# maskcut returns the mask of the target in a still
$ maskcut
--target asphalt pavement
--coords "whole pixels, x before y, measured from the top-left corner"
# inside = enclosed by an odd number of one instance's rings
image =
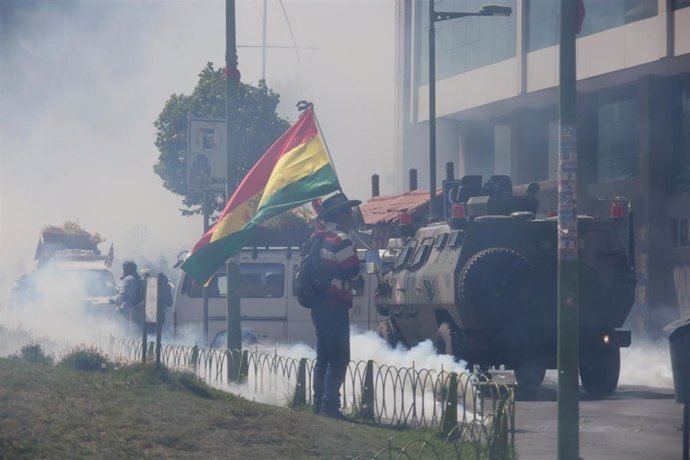
[[[581,390],[579,407],[580,429],[580,458],[587,460],[671,460],[682,459],[682,405],[675,402],[673,390],[636,386],[622,385],[613,395],[598,399],[591,398]],[[557,459],[557,421],[556,384],[547,381],[542,387],[529,393],[518,394],[516,405],[516,449],[520,460]]]

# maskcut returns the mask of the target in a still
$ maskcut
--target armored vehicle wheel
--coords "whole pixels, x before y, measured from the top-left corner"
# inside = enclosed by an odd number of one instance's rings
[[[391,348],[395,348],[400,341],[400,336],[395,325],[391,322],[393,321],[387,319],[380,322],[378,324],[376,332]]]
[[[447,354],[457,358],[458,348],[458,334],[459,332],[456,326],[448,322],[443,322],[439,327],[437,331],[434,343],[437,354]]]
[[[503,324],[509,324],[511,320],[521,318],[528,303],[531,289],[531,282],[530,265],[526,258],[516,251],[506,248],[490,248],[480,251],[470,258],[462,270],[457,283],[459,308],[463,321],[468,327],[493,328]]]
[[[613,393],[617,387],[620,370],[620,349],[615,346],[602,347],[594,348],[581,352],[579,373],[582,385],[587,393],[599,395],[605,395]]]
[[[520,388],[534,388],[541,385],[545,377],[546,368],[532,363],[525,363],[514,370],[515,377]]]

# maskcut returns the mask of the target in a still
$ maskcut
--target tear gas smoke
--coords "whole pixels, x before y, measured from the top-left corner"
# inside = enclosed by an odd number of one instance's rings
[[[621,371],[619,380],[619,384],[626,385],[637,385],[662,388],[673,388],[673,378],[670,360],[670,355],[668,341],[662,342],[652,342],[641,340],[635,340],[630,348],[625,348],[621,349]]]
[[[127,326],[123,316],[116,313],[115,307],[108,302],[104,292],[95,292],[93,283],[87,286],[83,277],[55,270],[46,269],[33,273],[22,290],[14,293],[13,307],[0,310],[0,322],[7,331],[12,331],[14,340],[4,340],[0,356],[5,356],[17,351],[28,342],[40,342],[47,352],[54,353],[60,352],[72,346],[83,343],[88,344],[97,343],[99,335],[125,336],[127,332]],[[108,290],[108,286],[102,285],[97,289]],[[115,286],[110,286],[113,294]]]
[[[4,0],[0,6],[0,228],[0,308],[6,307],[10,287],[21,274],[30,272],[37,234],[42,226],[72,220],[114,242],[116,257],[155,260],[160,254],[170,259],[199,239],[203,219],[180,216],[180,198],[166,190],[151,169],[157,158],[154,122],[170,95],[191,93],[206,62],[223,65],[225,52],[225,18],[223,2],[148,2],[92,1]],[[393,46],[393,2],[352,1],[320,2],[283,1],[297,45],[317,47],[313,50],[267,49],[266,80],[281,96],[280,115],[295,120],[295,102],[306,98],[314,103],[344,190],[355,198],[367,198],[369,175],[392,170]],[[242,0],[237,2],[237,40],[240,45],[261,44],[262,1]],[[292,46],[293,42],[282,9],[268,1],[268,45]],[[261,76],[261,49],[239,47],[238,52],[242,82],[256,84]],[[383,180],[382,189],[393,187],[392,181]],[[358,23],[358,33],[352,35],[353,24]]]

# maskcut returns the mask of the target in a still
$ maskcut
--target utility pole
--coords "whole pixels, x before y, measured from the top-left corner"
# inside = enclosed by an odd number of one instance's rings
[[[577,137],[576,114],[576,0],[561,0],[560,44],[559,61],[559,127],[558,150],[558,304],[557,334],[558,359],[558,456],[558,460],[579,460],[579,411],[578,388],[579,334],[578,226],[576,209],[577,191]]]
[[[267,49],[295,49],[298,64],[300,62],[298,50],[302,49],[311,50],[318,50],[318,47],[311,47],[297,46],[295,39],[286,10],[281,0],[277,2],[281,6],[286,23],[291,35],[292,41],[292,46],[282,45],[267,45],[267,16],[268,0],[263,0],[262,25],[262,40],[260,45],[237,45],[237,48],[262,48],[261,79],[266,80],[266,71]]]
[[[226,200],[230,199],[235,190],[236,180],[236,154],[233,150],[237,148],[237,89],[240,77],[238,67],[236,46],[235,9],[235,0],[226,0],[226,116],[227,138],[227,163]],[[233,366],[233,356],[237,357],[241,356],[241,324],[240,301],[238,290],[239,286],[239,262],[235,258],[231,258],[226,261],[227,299],[226,321],[228,360],[227,373],[228,381],[235,381],[239,376],[235,373],[238,369]]]
[[[430,196],[429,205],[429,220],[436,214],[434,201],[436,197],[436,86],[435,63],[435,29],[434,25],[436,21],[434,4],[434,0],[429,0],[429,33],[428,37],[429,45],[428,68],[429,80],[429,160],[430,188],[429,192]]]

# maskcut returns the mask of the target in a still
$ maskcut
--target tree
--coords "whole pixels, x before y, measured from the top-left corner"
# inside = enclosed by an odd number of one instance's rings
[[[174,94],[169,98],[154,125],[157,131],[155,144],[160,153],[153,170],[162,180],[165,188],[183,197],[182,203],[186,207],[180,210],[184,216],[203,213],[202,205],[203,193],[188,193],[186,189],[188,134],[188,119],[193,118],[204,118],[225,119],[225,77],[223,68],[215,68],[210,61],[199,74],[199,81],[191,95]],[[288,129],[290,122],[279,117],[275,112],[281,96],[268,88],[264,80],[260,80],[257,86],[241,83],[238,88],[237,118],[239,139],[236,177],[243,178],[260,157],[276,139]],[[221,212],[226,200],[224,196],[215,196],[210,200],[211,212]]]

